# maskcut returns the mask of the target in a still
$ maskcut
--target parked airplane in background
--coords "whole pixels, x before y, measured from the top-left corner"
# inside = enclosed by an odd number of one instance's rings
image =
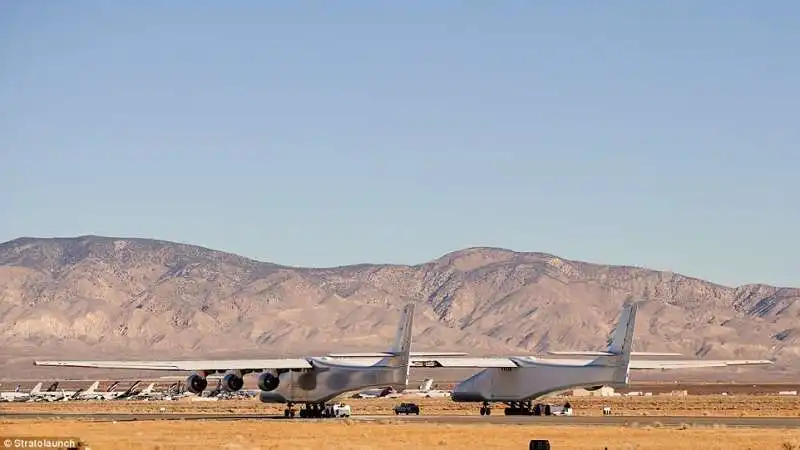
[[[46,390],[42,390],[41,388],[43,384],[39,382],[32,388],[30,392],[6,392],[0,393],[0,398],[4,401],[24,402],[31,401],[51,401],[61,399],[64,395],[64,390],[58,391],[57,389],[59,382],[53,382]],[[70,392],[72,395],[74,392]]]
[[[131,400],[148,400],[162,397],[161,393],[154,393],[153,390],[155,386],[155,383],[150,383],[147,387],[142,390],[137,392],[129,388],[130,394],[124,397]]]
[[[17,391],[9,392],[0,392],[0,401],[9,402],[23,402],[31,400],[31,398],[41,392],[41,388],[43,383],[39,382],[28,392]]]
[[[401,390],[407,386],[410,364],[413,359],[410,350],[411,346],[414,303],[408,303],[403,310],[394,345],[390,351],[383,353],[341,353],[323,357],[310,357],[291,359],[183,361],[35,361],[34,365],[45,366],[108,368],[177,371],[193,371],[186,381],[188,391],[199,395],[207,386],[206,376],[219,372],[227,372],[221,381],[223,389],[230,392],[239,391],[243,386],[243,376],[250,372],[260,373],[258,380],[261,401],[267,403],[287,403],[284,416],[295,417],[295,403],[304,403],[306,408],[300,411],[300,417],[319,417],[322,413],[326,402],[343,393],[374,387],[390,387]],[[441,355],[449,356],[453,353],[420,353],[425,359]],[[372,356],[380,357],[377,361],[369,361]]]
[[[399,395],[396,390],[391,387],[387,387],[383,388],[376,388],[363,390],[351,396],[351,398],[386,398],[384,397],[393,398],[398,397]]]
[[[79,389],[75,391],[67,391],[63,389],[58,389],[59,381],[54,382],[44,391],[40,390],[31,394],[28,401],[40,402],[67,401],[72,396],[80,394],[84,389]]]
[[[402,394],[407,395],[424,397],[428,398],[443,397],[449,396],[451,393],[448,391],[436,389],[433,389],[433,379],[427,378],[419,388],[415,390],[407,390]]]
[[[99,388],[100,382],[96,381],[86,389],[79,389],[71,394],[70,396],[64,398],[64,400],[79,400],[94,399],[96,394],[95,391]]]
[[[532,412],[531,401],[554,393],[580,387],[594,391],[605,385],[618,388],[628,385],[630,370],[701,368],[708,367],[725,367],[733,365],[756,365],[773,364],[767,360],[732,360],[728,361],[710,360],[631,360],[631,349],[638,303],[632,303],[625,306],[605,352],[552,352],[561,355],[592,356],[588,359],[549,359],[527,356],[517,356],[486,358],[439,358],[431,361],[436,367],[455,368],[479,368],[483,370],[456,385],[451,395],[452,400],[458,402],[482,402],[481,415],[491,415],[491,402],[503,402],[510,406],[504,410],[507,415],[528,414]],[[675,353],[639,353],[651,356],[671,356]]]
[[[130,395],[134,392],[134,388],[141,382],[137,381],[130,385],[125,391],[118,391],[114,389],[118,386],[120,382],[114,382],[106,391],[102,392],[95,392],[90,396],[86,399],[95,400],[115,400],[125,398]]]

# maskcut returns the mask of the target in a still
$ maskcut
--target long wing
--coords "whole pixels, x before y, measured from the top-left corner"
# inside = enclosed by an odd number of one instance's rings
[[[745,365],[770,365],[774,362],[767,360],[630,360],[630,370],[658,370],[700,368],[719,367],[723,367]]]
[[[412,358],[412,367],[441,368],[505,368],[532,367],[537,365],[582,366],[590,364],[594,359],[548,359],[522,356],[524,357],[496,357],[452,358],[448,357],[440,358]],[[769,365],[774,363],[768,360],[687,360],[631,360],[629,368],[633,370],[682,369],[723,367],[743,365]]]
[[[308,360],[303,358],[288,359],[237,360],[205,360],[183,361],[34,361],[34,366],[50,366],[119,369],[156,370],[165,371],[196,371],[200,370],[209,371],[244,370],[283,369],[309,369],[313,367]]]
[[[549,351],[548,354],[555,355],[584,356],[612,356],[615,354],[610,352],[604,351]],[[649,352],[630,352],[631,356],[684,356],[680,353],[671,353]]]
[[[221,372],[229,370],[306,369],[312,368],[310,361],[304,358],[286,359],[236,360],[157,361],[34,361],[35,366],[52,366],[116,369],[155,370],[166,371],[194,371]],[[411,358],[411,367],[423,368],[515,368],[523,366],[529,366],[533,363],[567,365],[586,365],[592,360],[553,360],[525,357],[430,357],[418,356]],[[630,360],[630,370],[657,370],[720,367],[739,365],[768,365],[774,362],[767,360],[690,360]]]
[[[34,361],[34,366],[51,366],[116,369],[154,370],[163,371],[191,371],[222,372],[229,370],[242,370],[249,371],[271,369],[309,369],[313,367],[311,361],[318,358],[288,358],[286,359],[230,360],[157,361]],[[332,353],[328,356],[340,360],[343,364],[348,359],[353,362],[365,366],[377,363],[383,358],[392,354],[384,352],[377,352],[373,353]],[[430,362],[438,356],[447,359],[450,355],[460,355],[464,353],[450,352],[416,352],[417,356],[411,357],[412,366],[419,367],[437,367]]]

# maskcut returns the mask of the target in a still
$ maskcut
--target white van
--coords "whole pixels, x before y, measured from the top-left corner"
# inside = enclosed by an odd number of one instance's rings
[[[331,417],[335,418],[344,417],[351,417],[351,408],[349,405],[338,403],[339,404],[326,405],[326,406],[323,412],[323,417]]]

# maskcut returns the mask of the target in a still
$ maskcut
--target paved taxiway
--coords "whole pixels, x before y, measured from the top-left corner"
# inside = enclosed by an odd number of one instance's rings
[[[622,426],[638,424],[640,426],[652,425],[669,426],[715,426],[757,428],[800,428],[800,417],[745,417],[669,416],[510,416],[499,415],[493,416],[424,415],[420,416],[365,415],[363,416],[352,416],[350,420],[369,422],[390,421],[458,424],[463,423],[475,424],[480,423],[496,424],[576,426]],[[265,419],[301,421],[329,421],[337,419],[286,419],[282,416],[249,414],[175,414],[167,413],[157,414],[77,413],[0,413],[0,418],[15,419],[117,421],[190,420],[212,420],[216,421],[235,420],[261,420]]]

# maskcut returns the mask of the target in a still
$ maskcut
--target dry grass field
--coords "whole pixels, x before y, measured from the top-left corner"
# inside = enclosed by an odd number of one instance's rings
[[[741,417],[764,416],[781,416],[800,417],[800,396],[757,395],[729,396],[672,396],[600,397],[566,397],[549,399],[554,404],[560,404],[567,400],[571,402],[576,415],[601,415],[603,406],[611,406],[613,415],[650,416],[730,416]],[[236,413],[281,414],[284,406],[276,404],[264,404],[255,399],[207,401],[193,401],[183,399],[176,401],[85,401],[41,403],[0,403],[0,414],[12,412],[113,413],[186,413],[205,414]],[[354,414],[381,415],[391,415],[393,406],[406,400],[419,404],[423,415],[478,415],[479,404],[453,402],[448,398],[403,397],[399,398],[360,399],[344,399],[352,408]],[[503,404],[495,404],[496,414],[502,414]]]
[[[77,437],[91,450],[170,449],[188,449],[203,448],[229,450],[274,449],[316,449],[320,448],[351,449],[407,449],[411,448],[494,449],[527,449],[530,439],[549,439],[553,449],[701,449],[705,450],[722,449],[794,450],[800,448],[800,430],[777,430],[674,427],[551,427],[520,425],[465,425],[396,423],[392,418],[382,423],[358,423],[348,420],[325,423],[270,421],[241,421],[109,422],[0,420],[0,436],[30,436]]]

